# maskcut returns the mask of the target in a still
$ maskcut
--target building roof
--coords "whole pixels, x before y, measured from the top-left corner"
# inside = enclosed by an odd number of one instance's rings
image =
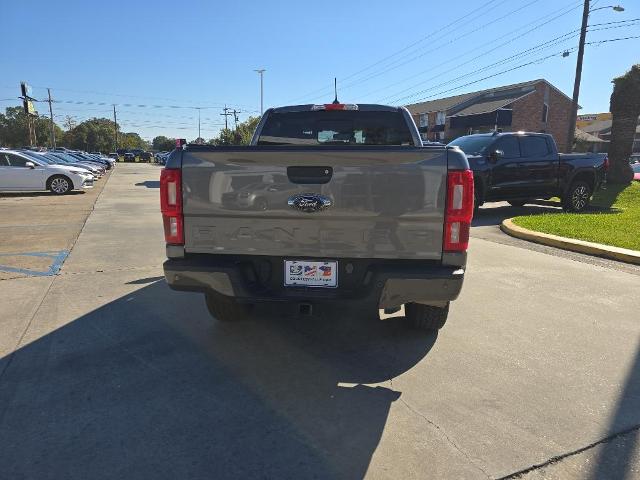
[[[484,109],[474,113],[486,113],[502,107],[530,93],[534,90],[536,84],[543,82],[571,101],[571,99],[561,91],[544,79],[537,79],[529,81],[472,92],[450,97],[442,98],[414,104],[407,105],[408,110],[413,114],[420,114],[441,111],[448,111],[460,106],[464,111],[472,106],[467,104],[478,104],[492,97],[498,106],[491,110]],[[502,98],[509,97],[509,100],[501,105],[497,101],[498,95]],[[460,112],[452,112],[447,115],[460,115]],[[465,113],[465,115],[469,115],[473,113]],[[504,92],[504,96],[500,95]],[[472,101],[475,99],[479,101]]]
[[[589,143],[608,143],[608,141],[599,138],[580,129],[576,128],[575,133],[575,137],[576,139],[581,141],[585,141]]]
[[[590,134],[606,132],[606,131],[611,129],[612,124],[612,120],[599,120],[591,123],[582,127],[581,130],[585,132]]]
[[[434,100],[410,105],[405,106],[413,114],[429,113],[431,112],[446,111],[457,105],[458,105],[476,96],[479,92],[468,93]]]
[[[502,97],[498,99],[492,98],[483,99],[476,103],[473,103],[452,115],[452,117],[472,115],[493,112],[510,104],[514,101],[530,93],[517,92],[513,94]]]

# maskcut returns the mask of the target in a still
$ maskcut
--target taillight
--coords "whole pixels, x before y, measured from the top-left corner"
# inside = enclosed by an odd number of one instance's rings
[[[184,244],[184,228],[182,206],[181,173],[181,169],[168,169],[166,168],[161,170],[160,185],[160,195],[161,209],[164,226],[165,239],[166,243],[175,244]]]
[[[470,226],[473,214],[474,202],[474,187],[473,172],[470,170],[453,170],[448,172],[447,181],[447,191],[444,230],[443,250],[446,252],[457,252],[466,251],[468,247]]]
[[[331,104],[317,104],[312,106],[312,110],[316,111],[317,110],[325,110],[329,111],[336,110],[358,110],[358,104],[349,104],[333,103]]]

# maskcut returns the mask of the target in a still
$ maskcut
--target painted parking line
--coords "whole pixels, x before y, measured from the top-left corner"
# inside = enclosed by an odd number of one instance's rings
[[[62,250],[61,251],[29,252],[0,254],[0,262],[2,261],[2,257],[17,257],[21,256],[32,257],[47,257],[52,259],[48,269],[44,271],[13,267],[0,264],[0,271],[14,273],[18,273],[30,276],[49,276],[56,275],[59,271],[64,261],[69,254],[69,250]]]

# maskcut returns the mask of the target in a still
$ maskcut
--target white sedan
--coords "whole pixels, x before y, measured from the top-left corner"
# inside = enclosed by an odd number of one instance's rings
[[[64,194],[74,190],[83,190],[93,187],[94,177],[90,172],[75,167],[55,164],[49,164],[12,150],[0,150],[0,191],[35,191],[48,190],[55,194]]]

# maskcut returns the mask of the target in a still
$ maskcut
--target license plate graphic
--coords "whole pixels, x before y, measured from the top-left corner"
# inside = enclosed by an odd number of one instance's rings
[[[333,288],[337,287],[337,262],[333,261],[317,261],[295,260],[285,260],[285,276],[285,286],[297,286],[324,287]]]

